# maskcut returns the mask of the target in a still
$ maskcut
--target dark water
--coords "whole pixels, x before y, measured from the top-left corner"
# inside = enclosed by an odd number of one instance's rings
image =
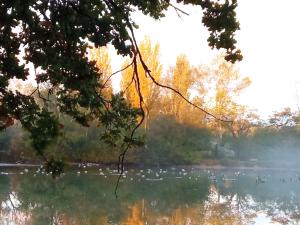
[[[296,171],[241,171],[235,170],[217,171],[175,168],[153,169],[135,169],[129,170],[121,181],[117,200],[114,193],[117,176],[114,171],[104,168],[100,171],[96,169],[80,169],[66,172],[65,176],[58,180],[54,180],[49,176],[36,172],[37,169],[2,169],[0,177],[0,224],[6,225],[19,224],[36,224],[43,225],[52,224],[75,225],[111,224],[134,225],[159,225],[242,224],[300,224],[300,179]]]

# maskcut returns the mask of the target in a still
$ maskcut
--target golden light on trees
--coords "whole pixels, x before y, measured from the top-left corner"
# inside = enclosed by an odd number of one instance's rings
[[[140,87],[143,100],[143,106],[145,113],[145,128],[147,129],[150,118],[152,115],[154,106],[158,102],[159,94],[159,88],[149,79],[145,73],[144,69],[139,60],[137,66],[141,87]],[[153,45],[148,37],[144,37],[146,38],[141,42],[139,47],[144,61],[147,65],[150,70],[152,75],[155,79],[159,81],[161,77],[162,71],[162,66],[159,59],[159,54],[160,49],[159,44]],[[122,72],[121,90],[123,90],[125,94],[127,100],[135,107],[139,107],[139,103],[140,99],[136,89],[134,80],[133,79],[133,68],[131,67]],[[130,62],[126,60],[123,67],[126,67]]]
[[[94,61],[95,62],[95,66],[97,67],[101,75],[100,81],[101,83],[101,92],[102,92],[107,95],[108,98],[112,93],[112,84],[110,78],[111,73],[112,75],[111,61],[108,53],[108,49],[106,47],[102,47],[100,48],[93,48],[89,50],[90,57],[90,61]]]
[[[190,89],[193,82],[192,77],[192,70],[189,62],[186,56],[182,54],[177,57],[176,64],[172,71],[172,77],[171,79],[172,87],[178,91],[184,96],[188,99],[189,97],[189,89]],[[184,111],[184,107],[186,107],[187,103],[179,96],[175,93],[172,93],[171,97],[172,111],[173,114],[178,121],[182,121],[184,119],[182,118]]]
[[[208,74],[207,78],[208,90],[209,88],[208,94],[210,97],[208,103],[208,107],[213,114],[217,117],[222,117],[228,120],[237,122],[242,116],[240,116],[246,113],[246,107],[237,103],[236,99],[244,89],[248,87],[252,83],[248,77],[243,78],[235,68],[233,64],[226,62],[220,58],[222,57],[221,55],[215,59]],[[225,131],[225,126],[228,126],[229,123],[226,124],[219,120],[211,120],[210,125],[212,127],[216,130],[221,141],[222,136]],[[232,125],[235,123],[231,123]]]

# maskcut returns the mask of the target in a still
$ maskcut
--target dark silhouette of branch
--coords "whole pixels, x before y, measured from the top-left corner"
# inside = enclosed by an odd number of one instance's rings
[[[34,88],[36,89],[28,96],[31,97],[38,89],[39,88]]]
[[[130,87],[134,80],[134,75],[133,75],[131,80],[123,91],[126,92],[129,87]]]
[[[169,6],[170,6],[175,9],[176,12],[179,18],[182,18],[180,14],[180,13],[188,16],[190,15],[186,12],[177,7],[170,3],[169,2]]]
[[[142,124],[145,118],[145,115],[143,107],[143,98],[141,90],[140,82],[138,74],[137,61],[137,57],[136,59],[137,53],[136,55],[136,50],[133,51],[135,51],[133,59],[133,68],[134,66],[133,75],[133,80],[135,81],[136,91],[138,92],[139,98],[139,107],[142,113],[142,116],[140,121],[139,122],[132,131],[127,145],[123,151],[119,156],[118,169],[119,174],[115,189],[115,194],[116,198],[118,197],[117,192],[120,180],[124,172],[124,162],[127,151],[128,151],[132,144],[131,142],[133,141],[134,135],[136,131]]]
[[[113,76],[127,69],[131,66],[133,65],[133,60],[132,62],[123,68],[117,71],[116,71],[109,76],[105,81],[103,85],[103,87],[105,87],[107,83],[111,78]]]

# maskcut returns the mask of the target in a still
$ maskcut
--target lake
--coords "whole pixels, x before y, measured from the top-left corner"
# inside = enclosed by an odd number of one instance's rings
[[[158,168],[128,169],[121,180],[117,199],[114,193],[115,186],[118,177],[116,171],[109,168],[81,168],[68,170],[62,178],[55,180],[44,174],[37,168],[0,168],[0,199],[1,203],[0,214],[0,225],[22,224],[43,225],[51,224],[74,225],[106,225],[110,224],[135,225],[182,225],[219,224],[300,224],[300,179],[297,171],[271,170],[215,170],[188,168]]]

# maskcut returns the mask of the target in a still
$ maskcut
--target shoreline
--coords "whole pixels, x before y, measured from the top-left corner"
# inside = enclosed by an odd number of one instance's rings
[[[30,164],[24,163],[26,164],[16,163],[0,163],[0,167],[38,167],[42,165],[43,164]]]
[[[203,164],[203,165],[198,164],[190,165],[161,165],[160,167],[153,165],[135,165],[129,164],[124,167],[131,168],[169,168],[173,167],[178,168],[183,168],[196,169],[203,170],[207,169],[220,170],[228,170],[226,169],[235,170],[267,170],[277,170],[300,171],[300,167],[278,167],[256,166],[237,166],[211,165],[207,165]],[[27,163],[23,164],[19,163],[0,163],[0,168],[9,168],[30,167],[39,167],[43,165],[41,164],[33,164]],[[87,165],[87,168],[104,167],[110,167],[117,166],[114,164],[88,163],[84,163],[84,165]],[[70,168],[79,167],[81,163],[70,163]]]

